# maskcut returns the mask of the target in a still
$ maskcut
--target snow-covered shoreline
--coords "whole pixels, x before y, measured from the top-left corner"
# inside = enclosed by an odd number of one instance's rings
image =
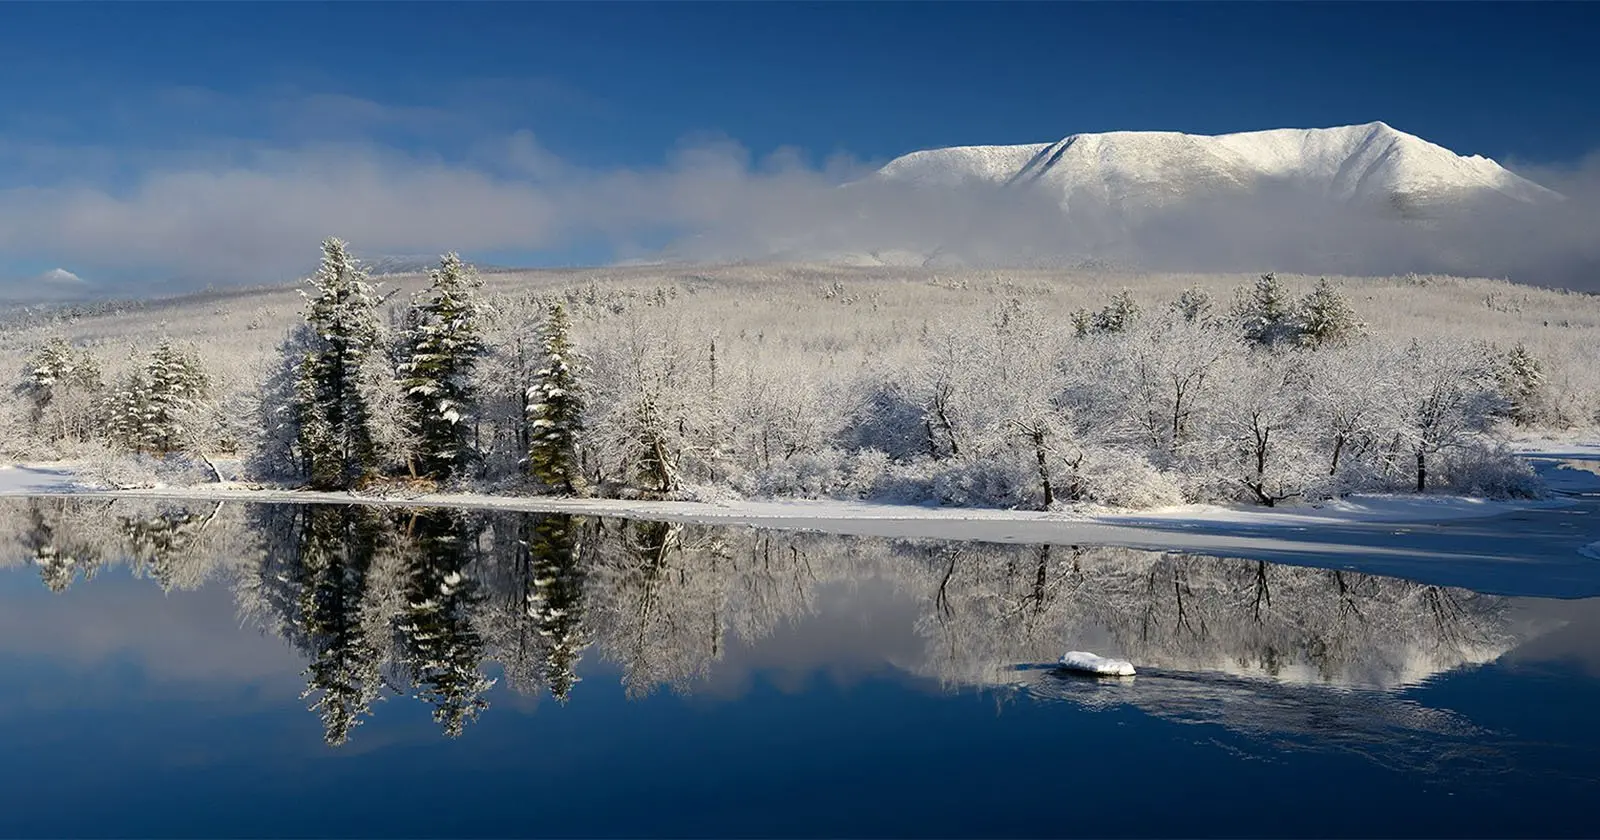
[[[1267,508],[1238,506],[1190,505],[1142,511],[1043,511],[940,507],[826,500],[765,500],[667,501],[448,493],[372,495],[262,488],[239,483],[120,490],[89,487],[76,482],[67,465],[0,466],[0,496],[51,496],[290,503],[333,503],[557,513],[829,533],[853,536],[1069,546],[1094,545],[1230,557],[1387,575],[1498,594],[1566,598],[1600,596],[1600,565],[1592,555],[1595,538],[1589,514],[1600,506],[1600,474],[1588,470],[1600,461],[1600,446],[1557,446],[1557,453],[1525,453],[1562,493],[1551,499],[1500,501],[1433,495],[1356,495],[1320,504]]]

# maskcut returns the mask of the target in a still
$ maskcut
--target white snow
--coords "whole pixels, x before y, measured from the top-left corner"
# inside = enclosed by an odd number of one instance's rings
[[[1135,676],[1134,666],[1128,661],[1103,657],[1090,652],[1080,651],[1069,651],[1060,658],[1059,663],[1061,667],[1069,670],[1104,676]]]
[[[82,480],[77,478],[71,469],[59,466],[0,465],[0,495],[25,495],[30,494],[66,492],[84,487]]]
[[[1143,524],[1204,523],[1267,528],[1301,528],[1356,523],[1430,523],[1493,516],[1517,510],[1531,510],[1566,506],[1573,503],[1566,499],[1495,501],[1470,497],[1388,494],[1353,494],[1343,498],[1305,505],[1270,508],[1256,506],[1186,505],[1142,511],[1101,513],[1092,517],[1094,521],[1138,527]]]
[[[1141,131],[1075,134],[1053,143],[1006,146],[968,146],[919,151],[895,159],[878,171],[877,179],[935,186],[954,186],[970,180],[1004,183],[1036,182],[1061,191],[1064,206],[1076,192],[1119,201],[1129,198],[1190,197],[1203,190],[1250,188],[1269,179],[1288,182],[1339,200],[1386,200],[1396,196],[1427,199],[1476,192],[1489,192],[1526,202],[1561,198],[1558,194],[1514,174],[1487,158],[1462,156],[1380,122],[1318,129],[1281,129],[1208,136],[1175,132]]]
[[[235,481],[197,486],[106,491],[75,482],[69,465],[0,467],[0,495],[79,494],[91,496],[185,499],[234,499],[263,502],[364,503],[391,506],[433,506],[562,513],[821,532],[871,537],[1120,547],[1253,559],[1401,577],[1498,594],[1543,597],[1600,596],[1600,567],[1590,561],[1599,550],[1587,520],[1600,490],[1600,474],[1572,468],[1600,465],[1600,446],[1525,442],[1519,445],[1545,476],[1565,477],[1563,495],[1555,499],[1504,501],[1429,495],[1359,495],[1320,504],[1276,507],[1190,505],[1156,510],[1055,512],[901,505],[829,500],[761,500],[722,498],[701,501],[499,496],[467,493],[383,497],[259,488]],[[1514,524],[1492,518],[1516,515]]]

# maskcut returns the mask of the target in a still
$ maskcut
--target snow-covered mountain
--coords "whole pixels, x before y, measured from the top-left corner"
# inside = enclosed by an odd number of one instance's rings
[[[1056,142],[1013,146],[967,146],[914,152],[891,161],[872,177],[876,181],[946,188],[982,182],[1007,186],[1031,185],[1059,195],[1064,210],[1086,201],[1125,208],[1158,208],[1198,199],[1247,195],[1270,187],[1340,203],[1392,208],[1424,214],[1466,202],[1499,199],[1528,203],[1560,199],[1556,193],[1518,176],[1486,157],[1461,155],[1380,122],[1321,129],[1285,129],[1207,136],[1170,132],[1116,132],[1072,135]]]

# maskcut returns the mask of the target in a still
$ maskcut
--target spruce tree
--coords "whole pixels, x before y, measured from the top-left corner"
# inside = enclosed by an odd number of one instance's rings
[[[1245,338],[1253,344],[1269,347],[1293,340],[1298,336],[1298,329],[1293,308],[1286,289],[1272,272],[1260,276],[1249,291],[1242,294],[1235,305],[1235,313],[1241,323]]]
[[[147,385],[147,400],[144,436],[151,451],[157,454],[166,454],[182,448],[183,436],[188,430],[185,425],[185,416],[205,394],[209,383],[196,355],[174,347],[170,341],[163,341],[152,353],[145,367],[145,381]]]
[[[1094,313],[1084,310],[1075,311],[1071,316],[1077,337],[1084,337],[1095,334],[1118,333],[1127,331],[1137,319],[1140,314],[1140,310],[1131,293],[1125,290],[1113,296],[1105,307]]]
[[[1172,311],[1188,323],[1205,323],[1209,320],[1213,305],[1211,295],[1197,285],[1184,290],[1172,304]]]
[[[361,373],[378,340],[377,300],[364,272],[340,239],[325,240],[321,267],[311,279],[312,293],[307,294],[306,323],[311,327],[310,348],[299,361],[291,416],[298,423],[296,447],[310,484],[319,489],[346,489],[358,485],[375,471],[378,461],[368,402],[361,386]]]
[[[1298,341],[1301,346],[1313,348],[1347,341],[1359,334],[1363,326],[1356,318],[1353,310],[1341,295],[1324,279],[1320,280],[1314,289],[1302,301],[1299,308]]]
[[[94,357],[86,351],[75,351],[65,339],[58,336],[50,339],[30,357],[21,383],[15,391],[27,401],[29,409],[28,418],[36,433],[51,441],[60,440],[73,435],[84,437],[92,433],[93,421],[90,416],[94,412],[82,410],[97,400],[103,387],[99,368]],[[77,400],[67,398],[77,396]]]
[[[530,443],[526,464],[530,475],[544,486],[570,494],[579,490],[582,480],[576,451],[577,437],[580,432],[583,406],[573,365],[574,357],[567,314],[562,303],[557,301],[550,304],[542,331],[543,361],[528,391]]]
[[[439,268],[430,272],[431,286],[425,294],[415,299],[408,317],[399,374],[410,409],[409,426],[419,446],[415,466],[420,474],[443,481],[459,474],[473,457],[470,418],[476,415],[479,401],[473,384],[473,372],[484,348],[480,338],[479,309],[475,292],[482,284],[476,274],[453,253],[443,256]]]
[[[1501,398],[1506,402],[1505,413],[1518,426],[1531,425],[1539,419],[1540,405],[1545,376],[1542,362],[1519,341],[1501,360],[1495,372]]]
[[[150,434],[150,402],[149,383],[143,368],[134,368],[107,395],[104,409],[106,438],[113,446],[128,452],[143,453],[151,451],[153,444]]]

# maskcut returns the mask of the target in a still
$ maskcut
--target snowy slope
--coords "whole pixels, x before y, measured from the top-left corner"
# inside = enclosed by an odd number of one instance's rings
[[[1247,194],[1271,183],[1337,201],[1421,207],[1494,197],[1529,203],[1560,198],[1555,193],[1514,174],[1487,157],[1466,157],[1377,121],[1369,124],[1321,129],[1285,129],[1207,136],[1170,132],[1118,132],[1072,135],[1054,143],[1013,146],[970,146],[914,152],[890,162],[872,177],[881,181],[913,183],[929,187],[954,186],[975,181],[1010,185],[1031,184],[1057,191],[1064,207],[1087,197],[1116,204],[1165,205],[1176,201],[1226,194]]]

